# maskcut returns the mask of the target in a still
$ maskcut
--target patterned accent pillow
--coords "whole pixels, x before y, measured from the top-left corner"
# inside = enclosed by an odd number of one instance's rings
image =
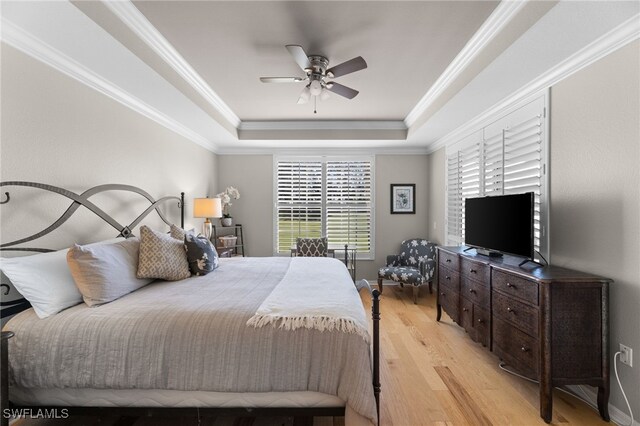
[[[326,237],[322,237],[320,238],[297,238],[296,243],[296,256],[307,257],[326,257],[328,249],[328,242]]]
[[[184,241],[184,239],[187,234],[191,234],[196,235],[196,232],[194,228],[193,228],[189,230],[185,230],[177,225],[171,224],[170,227],[170,236],[181,241]]]
[[[140,226],[140,248],[137,278],[153,278],[169,280],[171,281],[184,279],[191,276],[183,241],[178,240],[166,234],[154,231],[146,226]]]
[[[210,241],[205,237],[198,237],[192,234],[187,233],[184,240],[184,244],[190,269],[193,274],[198,276],[205,275],[216,269],[219,265],[219,261],[217,252]]]

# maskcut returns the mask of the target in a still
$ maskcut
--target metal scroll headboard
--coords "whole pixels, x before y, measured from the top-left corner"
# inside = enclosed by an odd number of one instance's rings
[[[47,252],[55,251],[54,249],[34,247],[17,247],[17,246],[37,239],[52,232],[68,220],[80,206],[84,206],[119,232],[118,237],[128,238],[132,236],[132,230],[148,215],[155,210],[159,216],[166,224],[172,225],[158,208],[161,204],[173,200],[177,200],[181,216],[181,227],[184,227],[184,191],[178,196],[167,196],[156,200],[144,190],[130,185],[112,184],[100,185],[89,189],[80,194],[55,186],[40,183],[16,181],[0,182],[0,187],[17,186],[36,188],[62,195],[73,202],[55,222],[41,231],[27,237],[17,240],[0,244],[0,251],[14,251]],[[151,204],[128,225],[123,225],[88,199],[92,196],[107,191],[124,191],[136,193],[146,198]],[[13,315],[29,307],[29,302],[22,298],[12,301],[0,302],[1,318]],[[11,197],[10,192],[4,192],[4,199],[0,201],[0,205],[10,203]],[[0,287],[3,295],[7,295],[10,290],[9,284],[1,283]]]

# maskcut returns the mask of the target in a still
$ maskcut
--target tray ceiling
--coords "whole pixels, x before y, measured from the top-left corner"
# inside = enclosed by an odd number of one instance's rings
[[[403,120],[495,8],[498,2],[339,2],[282,2],[278,1],[238,2],[193,2],[171,1],[156,2],[136,1],[135,5],[223,100],[242,121],[317,120]],[[304,84],[264,84],[259,82],[259,76],[302,76],[301,72],[285,48],[284,44],[300,44],[311,54],[323,54],[334,65],[361,55],[368,63],[369,68],[335,80],[361,92],[354,100],[348,100],[334,94],[327,101],[318,101],[318,114],[313,114],[313,104],[299,105],[295,104]]]

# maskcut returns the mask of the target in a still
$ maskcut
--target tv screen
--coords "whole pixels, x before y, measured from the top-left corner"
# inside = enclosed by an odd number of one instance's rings
[[[526,257],[532,259],[534,255],[533,226],[534,202],[534,196],[533,192],[523,194],[470,198],[465,200],[465,245],[478,248]]]

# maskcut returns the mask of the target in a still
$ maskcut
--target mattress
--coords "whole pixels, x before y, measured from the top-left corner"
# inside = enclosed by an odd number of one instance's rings
[[[176,282],[156,282],[110,303],[94,308],[81,304],[41,321],[31,309],[13,317],[5,328],[16,333],[9,346],[10,379],[12,384],[11,400],[43,404],[59,395],[77,395],[73,405],[83,403],[82,398],[117,405],[121,394],[143,395],[139,400],[160,403],[167,394],[166,402],[173,406],[187,396],[193,403],[216,406],[245,399],[249,405],[273,402],[254,398],[280,398],[297,394],[292,403],[310,402],[299,396],[318,394],[335,397],[328,404],[346,405],[347,418],[351,410],[375,423],[376,409],[372,386],[371,346],[360,336],[344,332],[309,329],[286,330],[272,326],[257,328],[247,326],[247,322],[299,259],[293,258],[243,258],[220,262],[220,267],[213,273]],[[354,289],[353,304],[364,310],[360,298]],[[301,285],[314,286],[314,274],[310,274]],[[337,260],[333,259],[328,268],[346,268]],[[354,286],[346,273],[345,286]]]

